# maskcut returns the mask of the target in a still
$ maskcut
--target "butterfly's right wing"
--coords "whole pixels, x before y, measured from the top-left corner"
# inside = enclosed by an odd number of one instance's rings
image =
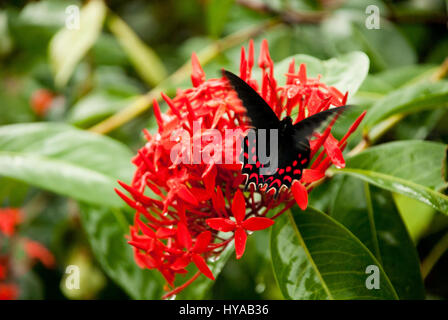
[[[257,129],[263,128],[264,129],[278,129],[280,121],[272,109],[258,93],[243,80],[231,72],[222,69],[223,76],[227,78],[233,88],[236,92],[243,105],[247,111],[247,114],[251,121],[251,124]]]

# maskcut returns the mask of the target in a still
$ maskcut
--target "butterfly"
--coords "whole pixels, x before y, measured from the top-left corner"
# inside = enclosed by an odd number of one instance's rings
[[[290,188],[294,180],[300,180],[304,169],[309,166],[311,149],[309,140],[316,129],[320,127],[324,121],[344,111],[348,106],[339,107],[320,112],[306,118],[294,124],[291,117],[287,116],[280,120],[268,104],[256,91],[243,80],[228,70],[222,70],[223,75],[229,82],[241,101],[246,110],[252,126],[254,127],[255,135],[246,135],[243,140],[240,157],[242,164],[242,174],[246,176],[245,191],[250,185],[254,185],[255,190],[264,190],[269,194],[273,189],[275,199],[283,188]],[[266,145],[269,145],[271,136],[266,132],[264,140],[256,138],[263,129],[267,131],[277,130],[278,137],[277,150],[270,150],[270,163],[260,161],[260,148],[266,149]],[[277,163],[273,170],[262,170],[273,163]]]

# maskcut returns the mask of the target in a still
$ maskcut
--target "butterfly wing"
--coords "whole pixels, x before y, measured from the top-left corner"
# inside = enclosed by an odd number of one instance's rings
[[[275,190],[275,198],[283,187],[290,188],[293,181],[301,179],[304,169],[308,167],[310,160],[310,156],[311,152],[309,140],[313,133],[328,119],[343,112],[349,106],[344,106],[323,111],[307,118],[299,122],[293,126],[293,133],[284,135],[280,137],[278,155],[278,169],[272,176],[263,176],[263,183],[269,193],[271,189]]]
[[[263,176],[262,184],[262,188],[266,188],[264,191],[268,193],[274,190],[274,197],[277,197],[282,188],[290,188],[294,180],[300,180],[303,173],[303,169],[308,166],[310,159],[310,146],[308,140],[304,140],[299,146],[292,135],[280,136],[277,157],[278,168],[274,174]]]
[[[303,143],[306,139],[307,142],[315,131],[317,129],[329,118],[332,116],[339,115],[349,107],[347,106],[343,106],[323,111],[306,118],[299,122],[294,125],[294,131],[293,135],[295,143],[296,148],[307,148]]]
[[[252,125],[255,129],[256,136],[258,136],[258,129],[278,129],[280,122],[278,118],[272,109],[258,93],[243,80],[234,74],[226,70],[222,70],[223,76],[228,80],[232,87],[236,92],[247,112],[247,115],[250,119]],[[242,164],[242,174],[246,176],[246,188],[252,184],[253,184],[256,191],[259,187],[259,186],[264,184],[263,177],[260,173],[260,169],[262,165],[259,160],[256,150],[260,150],[257,145],[258,141],[251,136],[246,136],[243,140],[242,151],[240,156],[240,160]]]
[[[275,198],[283,187],[290,188],[293,181],[301,179],[304,168],[308,167],[311,152],[309,139],[315,130],[319,127],[331,116],[343,112],[347,107],[332,108],[318,113],[303,120],[294,125],[292,134],[279,135],[278,152],[276,152],[278,167],[274,173],[267,175],[262,175],[259,170],[265,166],[259,161],[257,153],[259,146],[254,147],[259,141],[249,141],[253,137],[246,136],[243,140],[242,151],[240,157],[242,164],[242,174],[246,176],[246,188],[252,184],[254,185],[255,189],[264,189],[268,193],[274,190],[274,196]],[[257,133],[259,129],[279,129],[280,121],[274,112],[259,94],[243,80],[234,74],[226,70],[222,70],[223,74],[228,80],[242,102],[247,111],[248,116]]]
[[[222,70],[223,75],[227,78],[233,88],[236,92],[243,105],[247,111],[247,114],[251,121],[251,123],[255,128],[274,129],[278,128],[280,121],[272,109],[258,93],[243,80],[231,72],[226,70]]]

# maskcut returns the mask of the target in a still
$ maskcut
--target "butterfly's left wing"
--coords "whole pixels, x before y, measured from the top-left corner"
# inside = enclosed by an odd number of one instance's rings
[[[271,108],[261,96],[250,86],[243,80],[231,72],[226,70],[222,70],[223,75],[227,78],[233,88],[236,92],[247,112],[247,115],[250,119],[253,126],[257,129],[263,128],[264,129],[278,129],[280,121],[277,116]]]

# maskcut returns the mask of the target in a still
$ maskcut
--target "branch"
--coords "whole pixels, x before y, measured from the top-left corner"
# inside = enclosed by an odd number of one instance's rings
[[[273,8],[267,4],[259,1],[249,0],[237,0],[238,4],[252,10],[260,13],[267,14],[277,17],[283,22],[289,24],[313,24],[320,23],[328,14],[325,12],[307,13],[299,12],[291,10],[285,11],[281,11]]]

